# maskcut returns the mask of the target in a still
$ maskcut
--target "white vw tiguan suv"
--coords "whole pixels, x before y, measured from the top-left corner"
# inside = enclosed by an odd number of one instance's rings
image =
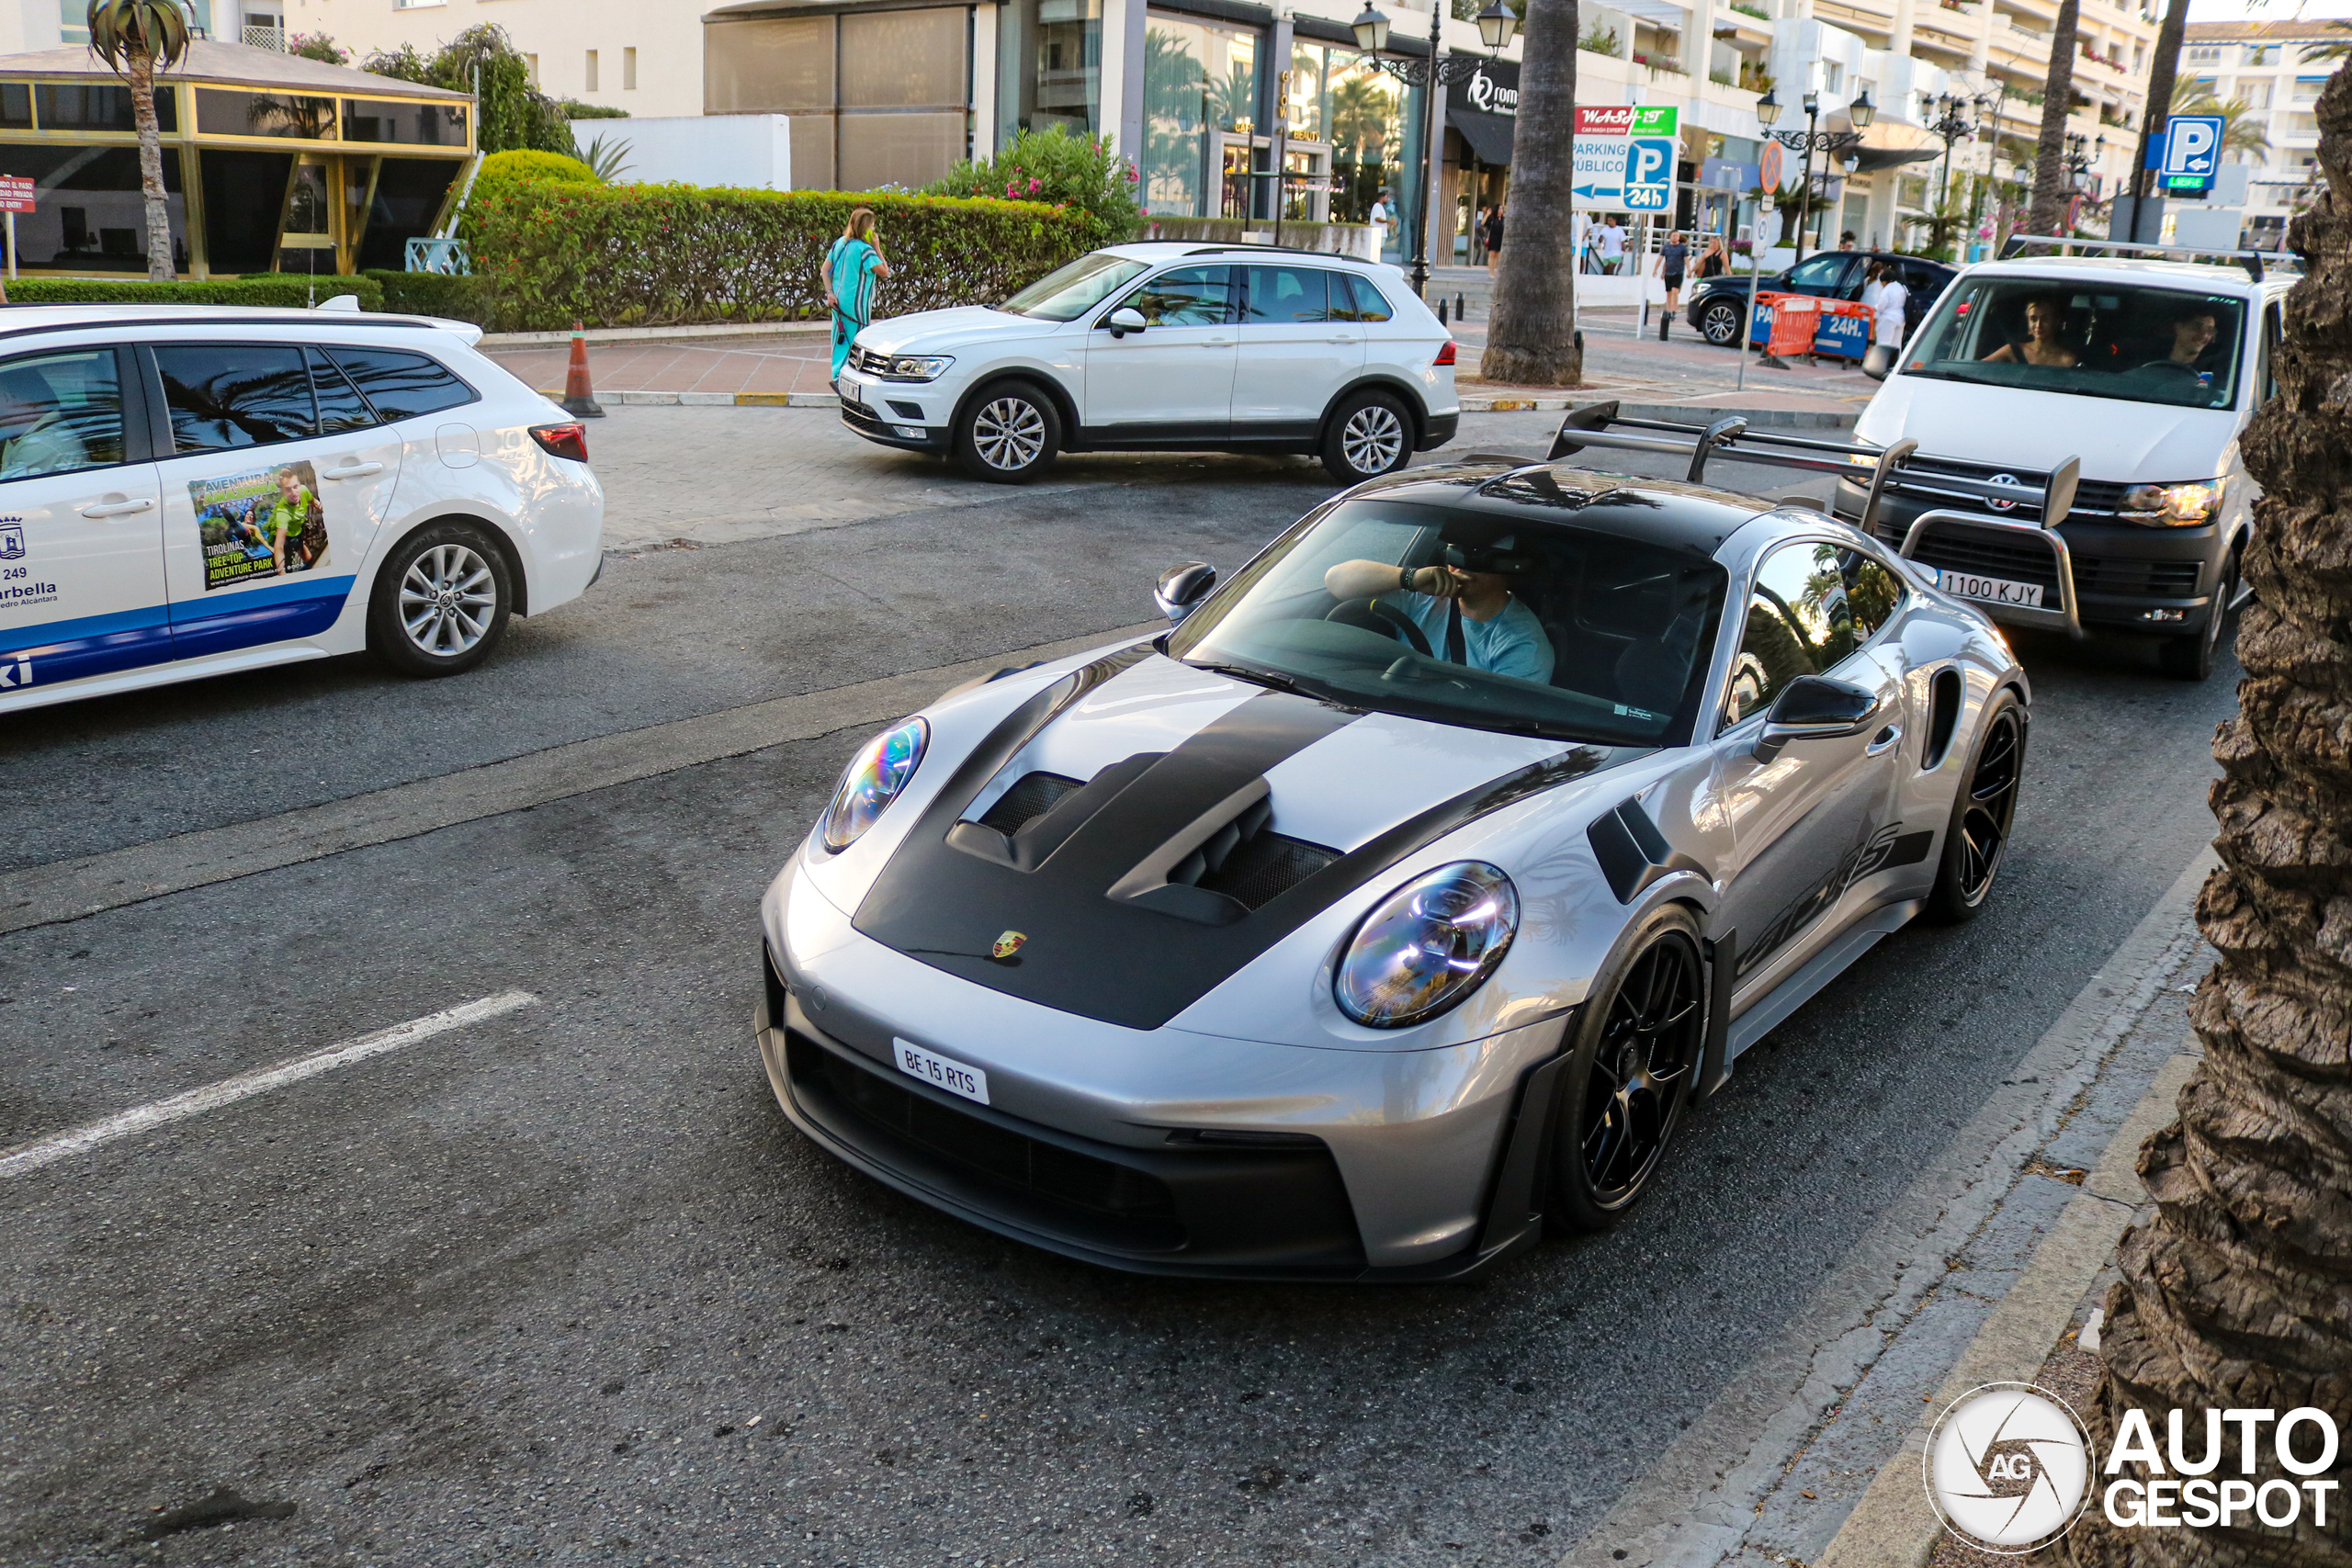
[[[1394,267],[1341,256],[1255,245],[1147,243],[1107,247],[1071,263],[995,306],[932,310],[876,321],[858,333],[838,387],[845,423],[875,443],[954,456],[976,477],[1005,483],[1031,479],[1064,450],[1210,449],[1318,454],[1336,479],[1351,484],[1393,471],[1454,436],[1459,420],[1453,339]]]

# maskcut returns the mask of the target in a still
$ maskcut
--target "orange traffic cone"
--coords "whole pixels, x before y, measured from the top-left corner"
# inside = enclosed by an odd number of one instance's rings
[[[567,385],[562,405],[566,412],[577,417],[604,417],[605,412],[596,401],[593,393],[583,325],[575,320],[567,376]]]

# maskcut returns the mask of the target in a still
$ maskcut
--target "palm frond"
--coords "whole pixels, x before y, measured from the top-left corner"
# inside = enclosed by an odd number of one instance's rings
[[[175,0],[91,0],[86,18],[93,52],[119,73],[127,70],[134,60],[146,60],[160,71],[185,60],[191,39],[186,14]]]

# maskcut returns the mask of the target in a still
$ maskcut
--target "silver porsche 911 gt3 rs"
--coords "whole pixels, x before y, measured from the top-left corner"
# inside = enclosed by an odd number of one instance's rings
[[[1816,511],[1564,465],[1476,459],[1374,480],[1318,507],[1225,583],[1196,564],[1161,580],[1168,634],[959,687],[871,741],[763,902],[767,977],[756,1033],[777,1100],[803,1134],[868,1175],[979,1225],[1070,1256],[1131,1270],[1312,1279],[1440,1280],[1477,1270],[1555,1227],[1608,1225],[1651,1187],[1687,1106],[1724,1082],[1737,1055],[1884,935],[1917,915],[1963,920],[1989,896],[2009,832],[2028,738],[2028,682],[1991,624],[1874,539]]]

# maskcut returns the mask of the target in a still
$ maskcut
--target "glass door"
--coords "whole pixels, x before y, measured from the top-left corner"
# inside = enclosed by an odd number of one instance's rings
[[[291,174],[281,224],[277,271],[333,276],[337,269],[334,204],[333,199],[334,166],[322,157],[306,155],[297,160]]]

